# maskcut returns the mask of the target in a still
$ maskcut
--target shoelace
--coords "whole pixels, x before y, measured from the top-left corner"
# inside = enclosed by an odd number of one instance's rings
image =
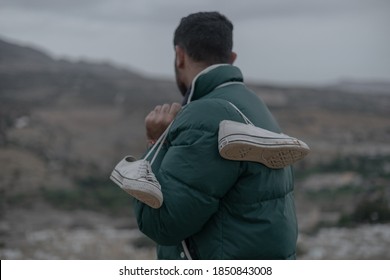
[[[151,171],[151,166],[149,165],[147,161],[143,161],[139,168],[140,168],[140,173],[144,175],[143,177],[150,182],[156,183],[157,181],[157,180],[152,170]]]
[[[254,124],[239,110],[235,105],[228,101],[229,104],[239,113],[246,123],[247,124],[254,126]]]

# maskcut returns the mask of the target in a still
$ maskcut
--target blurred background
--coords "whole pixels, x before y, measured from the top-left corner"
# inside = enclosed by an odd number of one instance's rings
[[[285,133],[300,138],[313,149],[309,156],[295,165],[296,199],[300,231],[298,243],[298,259],[390,259],[390,78],[390,37],[387,30],[390,25],[390,0],[259,0],[237,1],[201,0],[188,3],[177,0],[158,1],[88,0],[0,0],[0,259],[155,259],[154,243],[138,231],[129,197],[108,179],[114,165],[126,154],[141,156],[145,147],[144,117],[159,103],[180,102],[180,95],[174,82],[172,37],[174,30],[182,17],[192,12],[218,10],[234,22],[234,49],[238,54],[236,65],[241,68],[248,84],[267,104]]]

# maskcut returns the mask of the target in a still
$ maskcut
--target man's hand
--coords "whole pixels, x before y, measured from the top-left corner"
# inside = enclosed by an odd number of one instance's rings
[[[181,105],[178,103],[174,103],[170,105],[168,104],[160,105],[156,106],[154,110],[152,111],[146,116],[145,121],[147,139],[149,144],[154,144],[162,134],[169,125],[174,119],[176,115],[181,109]]]

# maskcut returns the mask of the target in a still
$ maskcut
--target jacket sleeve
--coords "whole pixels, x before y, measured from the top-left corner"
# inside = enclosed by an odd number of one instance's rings
[[[211,123],[203,118],[203,120],[188,116],[184,113],[178,122],[172,129],[170,146],[164,156],[159,169],[156,175],[161,185],[164,198],[164,202],[161,208],[154,209],[136,200],[134,208],[139,228],[145,234],[160,245],[175,245],[186,238],[198,232],[218,210],[220,200],[224,195],[234,184],[238,176],[239,168],[239,162],[224,160],[218,153],[218,120]]]

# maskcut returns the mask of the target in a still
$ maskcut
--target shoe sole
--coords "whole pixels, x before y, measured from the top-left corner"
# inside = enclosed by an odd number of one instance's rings
[[[272,169],[280,169],[290,165],[303,158],[309,153],[309,149],[300,145],[300,141],[296,140],[298,143],[295,145],[288,144],[284,145],[279,144],[277,145],[265,145],[267,144],[260,145],[253,143],[249,143],[241,141],[229,141],[228,137],[227,137],[220,141],[219,148],[220,146],[219,152],[222,157],[226,159],[238,161],[251,161],[260,163]]]
[[[158,195],[154,193],[154,194],[147,193],[148,190],[143,190],[137,189],[139,190],[129,189],[123,188],[126,192],[138,200],[146,204],[152,208],[157,209],[161,207],[163,203],[163,199],[162,196],[158,196]]]
[[[140,201],[155,209],[160,208],[163,203],[163,196],[161,190],[156,186],[152,184],[146,185],[151,188],[145,188],[145,183],[122,176],[117,170],[114,170],[109,178],[113,181],[122,189],[135,198]],[[125,179],[130,184],[122,184]]]

